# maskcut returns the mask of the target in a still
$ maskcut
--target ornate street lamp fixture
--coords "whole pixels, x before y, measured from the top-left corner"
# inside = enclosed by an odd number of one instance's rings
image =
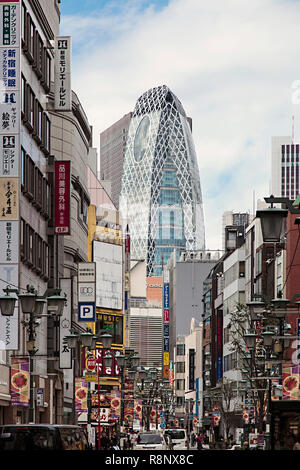
[[[286,314],[287,306],[290,302],[290,300],[289,299],[279,298],[275,298],[277,299],[272,299],[271,302],[274,307],[273,313],[275,317],[279,319],[283,319],[284,318]]]
[[[244,336],[245,341],[247,346],[249,349],[253,349],[255,347],[256,339],[256,335],[253,333],[246,333]]]
[[[81,332],[80,337],[83,347],[91,348],[91,347],[93,343],[94,336],[92,332],[87,332],[89,331],[82,333]]]
[[[273,339],[274,333],[271,331],[264,331],[262,334],[265,347],[271,347],[273,343]]]
[[[273,203],[271,203],[271,207],[264,209],[256,211],[256,217],[260,218],[261,222],[261,226],[263,238],[264,242],[277,243],[281,242],[281,237],[283,230],[283,220],[287,217],[288,211],[287,209],[275,208],[273,207]]]
[[[245,304],[249,307],[251,319],[254,321],[256,321],[260,320],[262,315],[264,314],[265,308],[265,303],[260,301],[252,301]]]
[[[24,314],[34,314],[35,312],[36,298],[37,296],[35,292],[31,290],[30,292],[27,292],[23,294],[21,293],[18,294],[19,301],[20,299],[21,308]]]
[[[16,297],[10,296],[8,292],[9,291],[6,291],[6,295],[0,297],[0,306],[1,314],[4,316],[13,316],[15,307]]]
[[[68,348],[73,349],[75,349],[80,335],[73,333],[70,334],[65,336],[64,338],[65,338],[67,342]]]
[[[108,334],[109,333],[105,333],[101,335],[100,334],[99,338],[102,343],[103,347],[103,349],[109,349],[111,348],[112,340],[112,335]]]
[[[62,316],[63,310],[65,304],[66,298],[59,295],[53,295],[47,298],[48,307],[48,311],[58,316]]]

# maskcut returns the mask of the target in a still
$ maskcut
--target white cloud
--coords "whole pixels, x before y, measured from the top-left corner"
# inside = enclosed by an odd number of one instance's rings
[[[181,101],[188,115],[193,118],[193,134],[198,157],[205,213],[207,248],[221,248],[221,217],[225,210],[252,211],[253,191],[259,199],[268,195],[270,172],[270,144],[272,135],[291,135],[291,115],[295,114],[296,136],[300,118],[299,105],[291,105],[292,83],[300,78],[298,29],[300,14],[298,2],[274,0],[216,0],[209,2],[201,0],[171,0],[167,7],[157,12],[153,7],[141,11],[138,1],[122,2],[122,8],[117,15],[106,9],[100,16],[62,18],[62,34],[72,34],[74,46],[73,69],[73,88],[81,100],[94,131],[94,145],[99,147],[99,133],[134,108],[137,98],[150,87],[167,84]]]

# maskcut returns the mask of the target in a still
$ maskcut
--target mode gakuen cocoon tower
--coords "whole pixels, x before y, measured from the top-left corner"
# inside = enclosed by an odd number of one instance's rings
[[[144,93],[137,101],[131,120],[127,137],[120,200],[120,209],[123,220],[129,224],[131,237],[131,259],[147,260],[147,276],[160,276],[164,265],[176,247],[178,257],[183,250],[205,250],[205,234],[202,198],[198,164],[191,131],[190,120],[186,115],[181,103],[166,85],[153,88]]]

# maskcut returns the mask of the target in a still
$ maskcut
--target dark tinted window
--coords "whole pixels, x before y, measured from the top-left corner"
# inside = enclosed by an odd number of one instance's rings
[[[183,430],[169,430],[165,432],[173,439],[183,439],[185,438],[185,434]]]
[[[0,439],[0,446],[1,450],[50,450],[55,449],[55,431],[51,429],[46,428],[24,427],[16,428],[4,427],[2,432],[6,435]]]
[[[138,439],[137,443],[140,444],[160,444],[162,441],[161,436],[157,434],[142,434],[138,436]]]

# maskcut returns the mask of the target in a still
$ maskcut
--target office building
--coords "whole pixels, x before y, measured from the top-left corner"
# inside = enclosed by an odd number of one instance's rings
[[[300,187],[299,176],[299,144],[293,143],[292,138],[288,136],[281,137],[277,136],[272,138],[272,146],[271,150],[272,154],[271,167],[271,183],[270,194],[277,197],[287,197],[292,200],[295,200],[299,194]]]
[[[124,157],[125,157],[126,143],[128,131],[132,114],[131,111],[109,127],[100,134],[100,180],[109,181],[111,185],[111,197],[114,204],[117,209],[119,208],[119,197],[120,197]]]
[[[205,243],[204,222],[200,181],[197,159],[191,132],[191,127],[181,103],[167,86],[159,86],[144,93],[137,101],[129,127],[123,171],[120,207],[123,219],[129,224],[131,236],[132,259],[147,260],[147,276],[160,276],[162,272],[162,265],[166,263],[176,247],[178,259],[181,251],[200,249],[204,249]]]

